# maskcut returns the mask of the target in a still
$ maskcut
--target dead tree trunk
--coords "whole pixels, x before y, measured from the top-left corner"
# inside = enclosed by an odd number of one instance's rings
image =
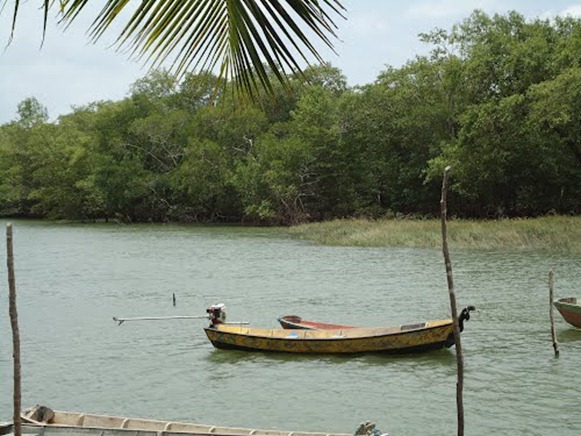
[[[9,311],[12,330],[13,352],[13,380],[14,384],[13,401],[13,430],[14,436],[21,436],[21,420],[20,416],[21,404],[21,375],[20,352],[20,342],[16,301],[16,293],[14,268],[13,239],[12,224],[8,223],[6,232],[7,238],[7,261],[8,273],[9,295]]]
[[[447,188],[449,171],[451,167],[447,166],[444,171],[441,201],[441,218],[442,240],[442,246],[445,263],[451,310],[451,314],[454,322],[454,334],[457,362],[457,395],[456,399],[457,405],[457,432],[458,436],[464,436],[464,420],[463,397],[463,361],[459,323],[452,273],[452,267],[447,242],[447,229],[446,225],[447,217]]]
[[[554,323],[553,292],[554,275],[552,269],[549,272],[549,302],[551,329],[551,333],[555,357],[559,357],[559,349],[557,340],[556,335]]]

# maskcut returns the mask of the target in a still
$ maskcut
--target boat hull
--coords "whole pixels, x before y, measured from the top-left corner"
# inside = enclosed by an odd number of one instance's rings
[[[581,305],[576,298],[572,297],[567,298],[563,298],[553,301],[554,305],[567,323],[577,328],[581,328]]]
[[[205,435],[212,436],[344,436],[350,436],[350,433],[338,433],[278,430],[272,429],[258,429],[218,426],[192,423],[165,421],[74,412],[53,410],[44,406],[37,406],[24,410],[21,415],[22,422],[31,428],[42,429],[36,432],[28,431],[22,434],[29,433],[50,436],[62,436],[67,433],[73,436],[118,436],[122,435],[133,436],[201,436]]]
[[[423,327],[416,328],[403,326],[383,328],[359,328],[316,330],[295,329],[297,330],[258,329],[235,326],[225,326],[221,325],[205,328],[206,333],[213,346],[219,349],[309,354],[348,354],[379,353],[392,354],[413,353],[431,351],[449,347],[454,344],[453,325],[452,319],[422,323]]]

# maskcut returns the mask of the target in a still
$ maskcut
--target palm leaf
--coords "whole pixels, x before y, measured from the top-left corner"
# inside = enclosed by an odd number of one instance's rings
[[[271,76],[288,87],[289,77],[295,73],[302,73],[301,64],[309,65],[312,57],[319,63],[324,62],[313,41],[318,40],[333,50],[332,39],[336,38],[336,26],[331,15],[343,18],[344,9],[339,0],[150,0],[138,2],[116,41],[119,50],[129,50],[130,56],[144,60],[154,68],[169,62],[173,71],[179,76],[188,71],[205,72],[217,72],[222,83],[233,81],[236,89],[240,94],[256,97],[260,88],[272,93]],[[128,0],[108,0],[92,23],[88,33],[93,41],[97,41],[125,9],[136,4]],[[87,4],[88,0],[60,0],[61,21],[67,25],[75,20]],[[43,0],[45,11],[45,28],[48,10],[53,4],[53,0]],[[20,0],[15,0],[13,31]]]
[[[20,0],[14,0],[13,20],[12,23],[11,31],[8,44],[12,41],[16,27],[18,13],[20,4]],[[43,0],[43,8],[44,12],[43,21],[43,42],[44,40],[44,36],[46,33],[46,29],[48,17],[48,12],[50,8],[52,1],[50,0]],[[5,6],[6,0],[0,5],[0,13]]]

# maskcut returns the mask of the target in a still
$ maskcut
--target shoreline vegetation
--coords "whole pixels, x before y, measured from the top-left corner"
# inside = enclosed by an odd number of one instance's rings
[[[306,240],[320,245],[333,246],[441,249],[441,218],[393,218],[378,219],[360,218],[349,218],[300,224],[292,226],[258,226],[239,223],[125,223],[121,221],[111,220],[107,222],[100,220],[91,222],[72,220],[33,219],[33,221],[40,221],[63,224],[72,224],[129,225],[144,226],[151,225],[204,226],[259,228],[263,231],[286,234],[292,238]],[[475,220],[455,218],[447,218],[447,243],[454,249],[478,251],[540,251],[559,254],[581,255],[581,215],[554,215],[541,217],[507,218],[488,220]],[[9,217],[0,217],[2,221],[10,221]],[[16,220],[27,220],[25,217]]]
[[[581,75],[580,51],[581,19],[571,17],[531,21],[514,11],[502,16],[475,11],[449,31],[437,28],[419,38],[431,47],[430,55],[418,56],[398,68],[388,67],[371,83],[351,87],[341,70],[326,63],[309,67],[303,76],[289,78],[294,93],[274,86],[275,97],[261,94],[257,100],[242,106],[228,88],[215,95],[216,76],[189,73],[180,79],[163,70],[154,70],[131,85],[128,95],[120,101],[96,101],[61,115],[56,122],[49,122],[48,110],[33,96],[18,104],[16,120],[0,125],[0,215],[70,220],[116,220],[127,223],[239,223],[277,227],[355,217],[382,219],[394,216],[417,217],[438,216],[443,170],[451,165],[449,196],[455,218],[486,220],[495,217],[536,217],[550,215],[581,215],[581,170],[579,107]]]
[[[540,251],[570,254],[581,254],[581,216],[547,216],[536,218],[484,220],[448,219],[447,240],[453,249],[474,250]],[[293,237],[312,241],[319,244],[333,246],[376,247],[399,247],[441,249],[441,220],[435,219],[382,219],[378,220],[360,219],[346,219],[298,225],[289,228],[288,232]]]

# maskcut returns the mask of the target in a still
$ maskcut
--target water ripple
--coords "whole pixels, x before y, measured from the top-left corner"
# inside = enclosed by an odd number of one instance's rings
[[[365,419],[375,420],[380,428],[394,435],[417,434],[447,435],[455,431],[456,358],[453,349],[417,356],[295,356],[215,350],[202,332],[206,320],[185,320],[114,323],[111,317],[202,315],[209,304],[226,302],[230,319],[262,327],[278,327],[276,317],[292,313],[315,319],[363,325],[399,324],[449,316],[449,298],[441,253],[437,250],[321,247],[279,236],[272,230],[222,227],[168,226],[58,225],[25,221],[15,223],[16,262],[23,363],[23,405],[45,403],[53,408],[247,427],[351,432]],[[473,304],[477,307],[462,336],[465,365],[466,434],[525,435],[581,435],[575,399],[581,398],[581,388],[574,382],[581,362],[581,331],[570,328],[556,313],[556,327],[562,355],[554,358],[549,330],[547,272],[554,267],[557,296],[575,295],[581,281],[580,258],[537,253],[457,252],[451,247],[458,306]],[[5,376],[11,374],[10,334],[0,335],[0,369]],[[9,394],[0,398],[1,419],[10,419]],[[11,392],[11,377],[3,376],[1,383],[2,392]],[[6,310],[0,319],[3,332],[11,331]]]

